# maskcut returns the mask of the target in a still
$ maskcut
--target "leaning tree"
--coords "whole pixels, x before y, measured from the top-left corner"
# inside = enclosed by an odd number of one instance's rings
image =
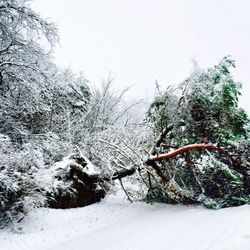
[[[152,125],[155,135],[159,135],[154,149],[151,153],[146,163],[155,167],[160,177],[160,182],[152,184],[148,194],[148,200],[160,200],[177,203],[202,203],[207,206],[216,208],[243,204],[249,202],[249,166],[249,119],[247,114],[238,104],[241,87],[240,83],[234,80],[230,71],[232,67],[235,67],[234,62],[230,57],[225,57],[219,64],[206,70],[196,69],[190,77],[176,87],[170,87],[164,92],[159,92],[151,106],[148,112],[148,120]]]

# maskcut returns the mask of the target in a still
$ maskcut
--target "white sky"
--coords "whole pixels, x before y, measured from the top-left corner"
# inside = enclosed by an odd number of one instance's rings
[[[154,91],[154,83],[156,78],[163,88],[169,84],[178,83],[185,79],[189,74],[192,68],[192,59],[196,59],[201,67],[209,67],[215,65],[223,56],[230,55],[236,60],[237,68],[234,73],[236,79],[243,83],[243,93],[242,104],[250,113],[250,85],[249,63],[250,57],[250,0],[244,0],[69,0],[33,0],[32,7],[41,13],[43,17],[50,17],[58,26],[60,33],[60,46],[56,51],[56,60],[59,65],[68,65],[77,70],[83,70],[85,77],[93,83],[98,84],[111,73],[115,78],[115,84],[121,88],[131,85],[135,85],[131,91],[131,95],[139,98],[152,95]]]

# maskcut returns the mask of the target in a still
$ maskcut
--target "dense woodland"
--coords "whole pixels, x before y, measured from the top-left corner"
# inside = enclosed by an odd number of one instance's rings
[[[130,102],[123,98],[129,89],[119,92],[115,91],[112,78],[105,80],[100,88],[96,88],[80,73],[76,73],[69,69],[59,68],[53,61],[53,48],[58,43],[57,27],[33,11],[26,0],[0,0],[0,228],[17,223],[34,207],[69,208],[83,206],[100,201],[107,194],[122,190],[130,201],[141,200],[148,202],[164,202],[174,204],[202,204],[207,207],[216,209],[225,207],[242,205],[250,202],[250,161],[249,118],[247,114],[238,104],[241,88],[241,84],[233,79],[231,69],[236,66],[232,57],[225,57],[214,67],[207,69],[195,68],[190,76],[181,83],[163,90],[157,85],[155,97],[151,104],[144,101]]]

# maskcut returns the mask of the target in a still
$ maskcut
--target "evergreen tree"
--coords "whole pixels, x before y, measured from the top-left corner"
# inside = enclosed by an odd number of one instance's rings
[[[157,154],[164,153],[190,145],[189,148],[193,150],[185,150],[176,157],[157,164],[167,176],[168,182],[175,182],[179,189],[187,192],[187,197],[194,202],[202,202],[208,206],[219,207],[241,204],[249,200],[248,171],[249,165],[248,156],[249,152],[246,152],[246,145],[249,145],[249,119],[247,114],[238,104],[241,87],[241,84],[234,80],[230,71],[231,67],[235,67],[234,61],[229,57],[225,57],[219,64],[212,68],[206,70],[196,69],[194,73],[176,88],[170,86],[165,93],[159,92],[151,106],[148,112],[148,118],[154,129],[155,136],[171,124],[172,128],[157,149]],[[210,145],[218,150],[211,152],[204,150],[195,150],[203,147],[202,145]],[[170,187],[167,185],[162,188],[166,190],[166,197]],[[176,196],[173,200],[177,202],[184,202]],[[246,153],[243,158],[241,149]],[[203,144],[198,146],[194,146],[197,144]]]

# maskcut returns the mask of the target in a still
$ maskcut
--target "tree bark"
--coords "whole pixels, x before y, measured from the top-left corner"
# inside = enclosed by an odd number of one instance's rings
[[[232,158],[228,152],[223,149],[220,148],[213,145],[203,144],[191,144],[178,149],[166,154],[162,154],[155,156],[150,156],[148,160],[151,161],[160,161],[165,159],[169,159],[186,152],[192,150],[208,150],[217,151],[223,154],[227,157],[229,157],[232,161]]]

